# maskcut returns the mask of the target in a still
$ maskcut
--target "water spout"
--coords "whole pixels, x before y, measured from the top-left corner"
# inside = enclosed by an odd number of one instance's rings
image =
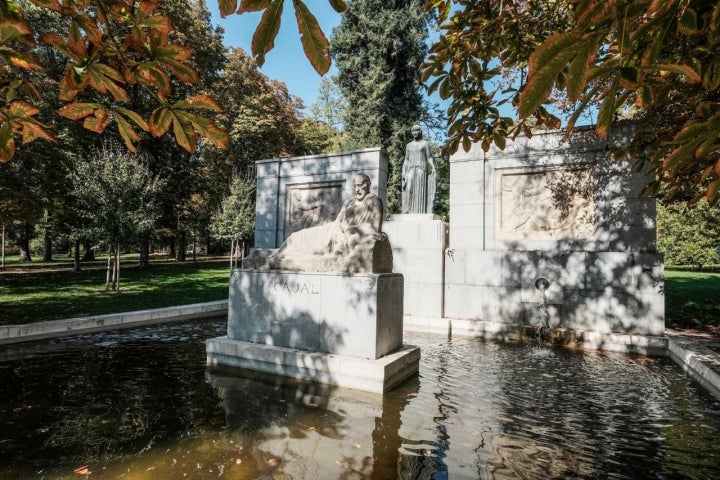
[[[536,339],[542,343],[548,340],[550,327],[549,324],[549,319],[550,315],[548,310],[547,291],[551,283],[544,277],[540,277],[535,282],[535,288],[541,292],[542,296],[542,301],[536,305],[541,308],[540,319],[541,317],[541,324],[536,333]]]

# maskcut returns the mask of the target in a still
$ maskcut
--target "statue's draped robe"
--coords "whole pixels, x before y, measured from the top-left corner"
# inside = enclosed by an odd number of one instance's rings
[[[405,161],[403,165],[403,170],[404,188],[402,194],[402,213],[432,213],[433,202],[435,193],[435,177],[434,173],[429,177],[427,173],[428,169],[428,163],[429,147],[426,141],[413,141],[407,145],[406,150]]]
[[[369,194],[359,203],[354,199],[350,199],[345,202],[341,210],[342,214],[336,221],[300,230],[290,235],[280,250],[276,253],[277,257],[293,259],[307,259],[345,251],[353,246],[348,244],[348,232],[355,230],[351,227],[361,228],[365,231],[375,231],[373,226],[377,215],[382,215],[382,202],[375,194]]]

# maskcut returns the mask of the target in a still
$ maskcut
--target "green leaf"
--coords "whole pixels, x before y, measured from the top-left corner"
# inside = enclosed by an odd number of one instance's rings
[[[347,6],[344,0],[329,0],[330,4],[336,12],[341,13],[342,13],[346,10]]]
[[[329,48],[329,43],[322,30],[316,18],[301,0],[293,0],[298,28],[301,36],[301,41],[306,56],[318,74],[323,75],[329,70],[331,64]]]
[[[541,104],[547,99],[558,76],[577,53],[575,46],[578,39],[576,32],[569,32],[553,35],[544,42],[534,51],[529,60],[529,80],[521,94],[518,109],[518,113],[521,118],[526,118],[536,111]]]
[[[149,126],[142,116],[135,112],[131,110],[124,108],[116,108],[115,112],[129,119],[144,131],[149,131]]]
[[[0,163],[5,163],[13,158],[15,151],[15,144],[13,136],[13,127],[8,121],[0,127]]]
[[[567,73],[566,84],[566,89],[570,100],[574,101],[578,99],[584,90],[586,85],[593,58],[595,57],[596,49],[596,45],[594,39],[583,41],[578,47],[578,53],[572,61]]]
[[[152,135],[156,137],[160,137],[166,133],[172,125],[173,115],[169,107],[161,107],[152,112],[149,119],[149,130]]]
[[[678,32],[684,35],[693,35],[699,33],[697,26],[697,15],[694,9],[688,6],[685,9],[680,18],[678,22]]]
[[[693,84],[700,83],[702,79],[696,70],[689,65],[679,64],[654,64],[640,67],[642,69],[653,70],[663,72],[670,72],[684,76],[687,83]]]
[[[613,85],[600,106],[598,113],[596,125],[596,131],[600,137],[607,137],[612,125],[616,109],[615,96],[615,92],[617,88],[617,85]]]
[[[190,153],[194,152],[196,147],[196,134],[190,122],[185,121],[180,115],[173,114],[173,130],[177,143],[183,148]]]
[[[626,66],[619,69],[620,84],[625,88],[632,89],[637,89],[639,86],[639,73],[637,68]]]
[[[263,66],[265,54],[274,48],[274,41],[280,28],[283,5],[283,0],[276,0],[268,5],[264,11],[260,22],[253,36],[252,43],[252,51],[258,65]]]
[[[216,145],[220,148],[225,149],[229,146],[230,136],[221,129],[211,120],[201,116],[192,114],[184,114],[183,117],[192,124],[197,133]]]
[[[118,130],[126,145],[128,149],[134,153],[137,153],[137,149],[134,145],[134,142],[139,141],[141,138],[130,124],[120,115],[116,115],[115,119],[118,125]]]

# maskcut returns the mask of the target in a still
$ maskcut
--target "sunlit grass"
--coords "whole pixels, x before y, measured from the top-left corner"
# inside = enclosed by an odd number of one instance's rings
[[[229,266],[225,261],[177,264],[179,263],[157,263],[143,269],[127,266],[121,268],[120,293],[105,290],[106,273],[104,269],[86,269],[77,273],[70,269],[45,271],[26,270],[22,272],[0,272],[0,324],[21,324],[44,320],[59,319],[164,307],[219,300],[228,298]]]
[[[666,326],[680,328],[720,327],[720,273],[685,271],[666,269],[665,282]]]

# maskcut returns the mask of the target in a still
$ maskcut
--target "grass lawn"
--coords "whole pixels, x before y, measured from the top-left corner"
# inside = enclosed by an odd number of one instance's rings
[[[665,273],[666,326],[673,328],[686,328],[695,329],[699,328],[720,333],[720,273],[673,270],[668,268]]]
[[[27,264],[20,268],[7,262],[5,270],[0,270],[0,324],[22,324],[37,321],[68,318],[155,308],[228,299],[229,261],[200,261],[196,263],[156,262],[143,269],[137,268],[137,262],[130,259],[131,263],[121,266],[120,293],[105,290],[106,271],[101,260],[93,268],[84,263],[82,272],[73,272],[71,260],[67,266],[62,262]]]

